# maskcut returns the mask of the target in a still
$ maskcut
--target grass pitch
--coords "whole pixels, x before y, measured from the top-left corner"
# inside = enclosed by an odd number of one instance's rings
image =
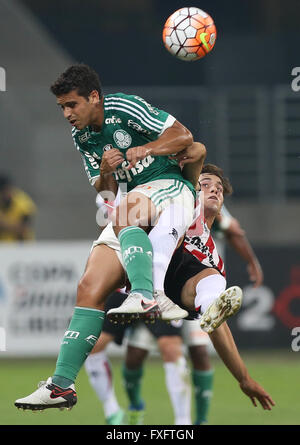
[[[215,371],[214,395],[211,404],[209,416],[209,424],[214,425],[300,425],[300,419],[300,378],[300,365],[298,353],[274,351],[272,352],[248,353],[241,353],[252,377],[259,382],[272,397],[276,404],[271,412],[263,410],[260,406],[256,408],[252,406],[251,402],[241,391],[238,385],[219,358],[213,356],[212,360]],[[89,383],[85,370],[81,370],[76,383],[76,388],[78,396],[78,403],[71,411],[47,410],[42,413],[18,410],[14,406],[14,400],[29,394],[35,390],[38,382],[46,378],[52,374],[55,366],[55,359],[1,359],[0,364],[0,378],[1,386],[0,409],[0,425],[104,425],[105,421],[101,404]],[[143,393],[146,404],[145,425],[173,425],[173,414],[165,384],[165,378],[161,360],[156,357],[148,360],[145,368],[143,386]],[[121,407],[127,407],[127,400],[122,386],[121,373],[121,359],[111,358],[116,392]]]

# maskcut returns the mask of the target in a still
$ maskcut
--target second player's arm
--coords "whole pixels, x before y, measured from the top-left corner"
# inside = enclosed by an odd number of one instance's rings
[[[111,175],[102,176],[100,175],[97,179],[94,184],[96,191],[102,195],[105,191],[111,192],[116,196],[118,188],[118,185],[112,173]],[[103,199],[107,197],[103,195]]]
[[[213,344],[220,357],[231,373],[236,379],[240,383],[248,379],[249,375],[246,366],[241,358],[234,341],[228,326],[225,321],[221,326],[210,334],[209,334]]]
[[[257,287],[261,285],[263,281],[263,272],[260,264],[258,259],[255,254],[246,236],[244,231],[240,227],[238,221],[233,218],[232,220],[233,222],[224,232],[227,239],[229,243],[239,255],[242,258],[246,261],[247,265],[248,272],[250,280],[254,282],[254,287]],[[233,227],[235,223],[235,228],[230,229],[232,224]]]
[[[194,142],[191,146],[179,154],[179,160],[182,159],[181,164],[183,167],[182,173],[185,179],[189,180],[193,185],[196,189],[206,156],[206,148],[203,144],[198,142]]]
[[[148,155],[157,156],[166,156],[175,154],[185,149],[190,146],[193,142],[193,137],[190,131],[184,126],[176,120],[173,125],[165,130],[162,135],[155,140],[148,143],[142,146],[133,147],[127,151],[126,156],[130,164],[127,168],[129,169],[135,166],[137,161],[143,159]]]
[[[270,410],[275,404],[271,397],[257,382],[253,380],[249,374],[245,364],[240,355],[230,330],[226,322],[225,321],[222,325],[210,334],[210,338],[218,354],[231,373],[239,383],[241,389],[251,400],[254,406],[256,406],[256,398],[264,409]]]

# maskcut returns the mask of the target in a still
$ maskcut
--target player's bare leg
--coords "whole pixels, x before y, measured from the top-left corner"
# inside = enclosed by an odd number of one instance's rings
[[[231,373],[239,383],[241,389],[250,399],[253,405],[256,407],[258,401],[264,410],[271,410],[275,403],[269,394],[257,382],[253,380],[249,374],[245,364],[240,355],[229,327],[226,322],[216,329],[210,334],[210,338],[218,354]]]
[[[124,198],[116,209],[113,219],[113,229],[120,242],[122,256],[127,275],[131,285],[131,291],[127,298],[120,307],[109,310],[108,315],[109,319],[119,322],[121,320],[131,320],[135,318],[155,318],[160,316],[159,308],[153,296],[152,263],[152,245],[145,230],[149,227],[156,214],[156,208],[149,198],[140,193],[132,192]]]
[[[121,287],[124,282],[124,271],[114,251],[106,246],[100,246],[94,247],[87,264],[86,269],[78,287],[76,306],[69,326],[64,336],[53,377],[49,377],[47,381],[41,383],[36,391],[24,398],[16,400],[15,407],[32,410],[42,410],[50,408],[71,408],[77,403],[77,396],[75,391],[74,382],[86,358],[93,348],[101,332],[104,316],[103,308],[107,296],[117,287]]]
[[[108,313],[109,318],[119,321],[125,318],[130,319],[137,317],[148,318],[153,318],[161,315],[162,319],[167,320],[182,318],[187,316],[187,312],[174,303],[165,296],[155,292],[153,298],[152,245],[145,231],[151,226],[156,218],[157,211],[152,201],[147,197],[141,193],[131,192],[121,203],[117,209],[114,221],[114,231],[119,237],[121,247],[126,270],[132,286],[131,293],[125,301],[119,308],[111,309]],[[167,221],[167,231],[169,231],[170,221]]]
[[[125,283],[125,272],[114,250],[107,246],[102,244],[94,247],[88,260],[85,271],[78,285],[76,305],[82,307],[88,307],[103,310],[107,297],[118,288],[124,287]]]

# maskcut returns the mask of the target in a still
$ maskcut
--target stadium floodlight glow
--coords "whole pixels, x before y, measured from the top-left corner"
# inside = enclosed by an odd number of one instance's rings
[[[0,91],[6,91],[6,72],[4,68],[2,67],[0,67]]]

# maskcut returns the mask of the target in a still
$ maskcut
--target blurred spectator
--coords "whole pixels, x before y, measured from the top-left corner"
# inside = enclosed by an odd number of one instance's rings
[[[23,191],[14,186],[10,177],[5,174],[0,174],[0,242],[9,242],[30,240],[34,239],[34,232],[32,228],[33,218],[36,211],[36,206],[30,197]]]

